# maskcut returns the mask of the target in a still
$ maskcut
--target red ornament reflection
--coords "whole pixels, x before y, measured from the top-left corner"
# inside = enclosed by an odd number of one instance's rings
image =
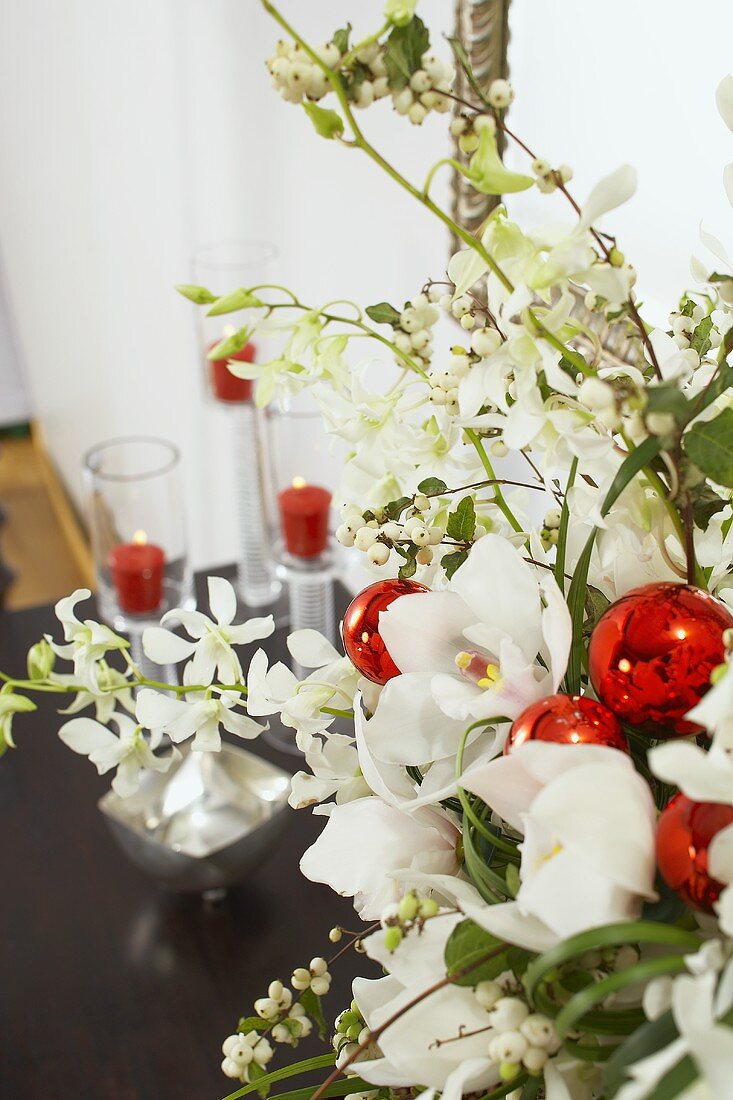
[[[345,651],[354,665],[363,676],[378,684],[384,684],[390,679],[401,674],[387,651],[378,629],[380,613],[401,596],[430,591],[424,585],[410,580],[390,579],[373,583],[356,596],[347,609],[342,624],[342,635]]]
[[[537,741],[561,744],[589,744],[612,748],[629,753],[628,745],[620,723],[613,713],[601,703],[583,696],[557,694],[536,702],[525,709],[513,723],[504,749],[505,755],[520,745],[530,741]]]
[[[656,848],[659,870],[666,883],[690,906],[708,912],[713,912],[713,905],[724,888],[724,884],[713,878],[708,872],[708,856],[710,844],[717,833],[733,823],[733,806],[718,803],[696,802],[679,793],[668,804],[660,816],[657,829]]]
[[[606,610],[593,631],[588,651],[590,677],[598,697],[621,719],[658,738],[685,736],[698,732],[701,728],[683,716],[696,705],[709,688],[711,671],[724,660],[723,632],[733,626],[733,617],[724,605],[704,591],[689,585],[661,582],[634,589]]]

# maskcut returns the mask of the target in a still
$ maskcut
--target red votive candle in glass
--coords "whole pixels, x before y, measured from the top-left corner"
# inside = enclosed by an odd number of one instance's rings
[[[132,613],[144,613],[156,611],[162,602],[165,555],[161,548],[148,542],[144,532],[136,532],[131,543],[118,545],[111,550],[109,556],[109,566],[119,605],[121,610]]]
[[[331,494],[325,488],[307,484],[303,478],[295,478],[292,485],[281,492],[278,497],[282,531],[286,549],[291,555],[302,558],[316,557],[326,549],[328,541],[329,513]]]
[[[217,400],[230,403],[241,403],[249,401],[252,395],[253,383],[251,379],[241,379],[232,374],[228,366],[229,361],[253,362],[256,354],[256,346],[250,341],[241,350],[222,359],[209,360],[211,385],[214,396]],[[215,341],[208,346],[208,352],[220,341]]]

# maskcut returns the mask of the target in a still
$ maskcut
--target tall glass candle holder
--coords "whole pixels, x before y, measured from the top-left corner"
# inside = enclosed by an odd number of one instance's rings
[[[131,635],[134,660],[144,665],[144,674],[150,678],[175,682],[169,669],[162,674],[158,666],[148,667],[140,646],[140,637],[144,628],[173,607],[194,607],[192,576],[189,564],[179,472],[179,452],[173,444],[153,437],[128,437],[99,444],[85,455],[83,465],[92,548],[96,572],[98,602],[101,616],[116,629]]]
[[[252,401],[252,381],[235,377],[228,368],[228,359],[209,359],[209,353],[222,339],[245,326],[248,320],[246,310],[211,318],[203,311],[198,311],[203,362],[206,374],[206,390],[211,400],[227,412],[233,457],[238,544],[237,563],[237,585],[243,601],[254,608],[275,602],[282,585],[276,576],[271,551],[270,533],[275,519],[269,514],[266,484],[265,440],[261,415]],[[249,288],[267,281],[277,254],[276,248],[267,242],[244,240],[205,245],[196,248],[193,259],[194,280],[219,296],[241,287]],[[246,362],[256,361],[264,353],[260,344],[249,342],[230,358]]]
[[[279,519],[279,534],[274,543],[280,577],[287,583],[291,630],[309,628],[318,630],[334,643],[336,639],[333,585],[332,495],[333,461],[319,410],[307,394],[301,394],[286,405],[268,407],[267,418],[272,490]]]

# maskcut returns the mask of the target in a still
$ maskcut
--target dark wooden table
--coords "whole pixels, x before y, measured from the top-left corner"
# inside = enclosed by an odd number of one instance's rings
[[[292,812],[286,836],[252,878],[209,907],[197,897],[165,894],[128,863],[109,833],[95,802],[109,784],[87,760],[72,753],[56,737],[61,718],[44,698],[35,713],[16,718],[15,731],[18,748],[0,759],[0,834],[2,838],[0,926],[0,1098],[20,1100],[217,1100],[237,1087],[220,1073],[220,1044],[275,976],[287,981],[292,969],[331,949],[326,935],[333,924],[359,925],[349,902],[302,878],[298,869],[299,857],[323,826],[308,811]],[[26,649],[46,631],[58,635],[51,607],[0,615],[0,670],[23,676]],[[349,1002],[351,977],[363,967],[364,957],[349,953],[335,968],[332,991],[325,1005],[330,1021]],[[297,757],[278,754],[259,741],[247,745],[293,772],[298,766]],[[284,633],[265,642],[270,653],[284,657]],[[289,1048],[277,1047],[275,1066],[294,1058]],[[303,1043],[294,1057],[307,1056]]]

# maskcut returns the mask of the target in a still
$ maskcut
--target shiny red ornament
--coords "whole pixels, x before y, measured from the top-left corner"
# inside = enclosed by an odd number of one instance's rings
[[[666,806],[659,819],[656,840],[657,863],[661,874],[668,886],[673,890],[690,906],[708,912],[713,912],[713,906],[725,885],[714,878],[708,872],[708,854],[710,845],[715,835],[733,823],[733,805],[694,801],[679,793]]]
[[[606,610],[594,628],[588,651],[590,679],[600,700],[622,720],[657,738],[684,736],[699,732],[701,728],[683,716],[697,704],[709,688],[711,671],[724,660],[723,632],[733,626],[733,617],[723,604],[704,591],[692,586],[661,581],[632,590]]]
[[[612,748],[629,753],[629,747],[617,717],[604,705],[592,699],[577,695],[556,694],[536,702],[525,709],[513,723],[504,749],[505,755],[530,740],[560,744],[588,744]]]
[[[390,679],[401,674],[387,651],[378,629],[380,613],[399,597],[429,591],[423,584],[409,580],[389,579],[371,584],[356,596],[347,609],[342,624],[342,635],[345,651],[354,665],[363,676],[378,684],[384,684]]]

